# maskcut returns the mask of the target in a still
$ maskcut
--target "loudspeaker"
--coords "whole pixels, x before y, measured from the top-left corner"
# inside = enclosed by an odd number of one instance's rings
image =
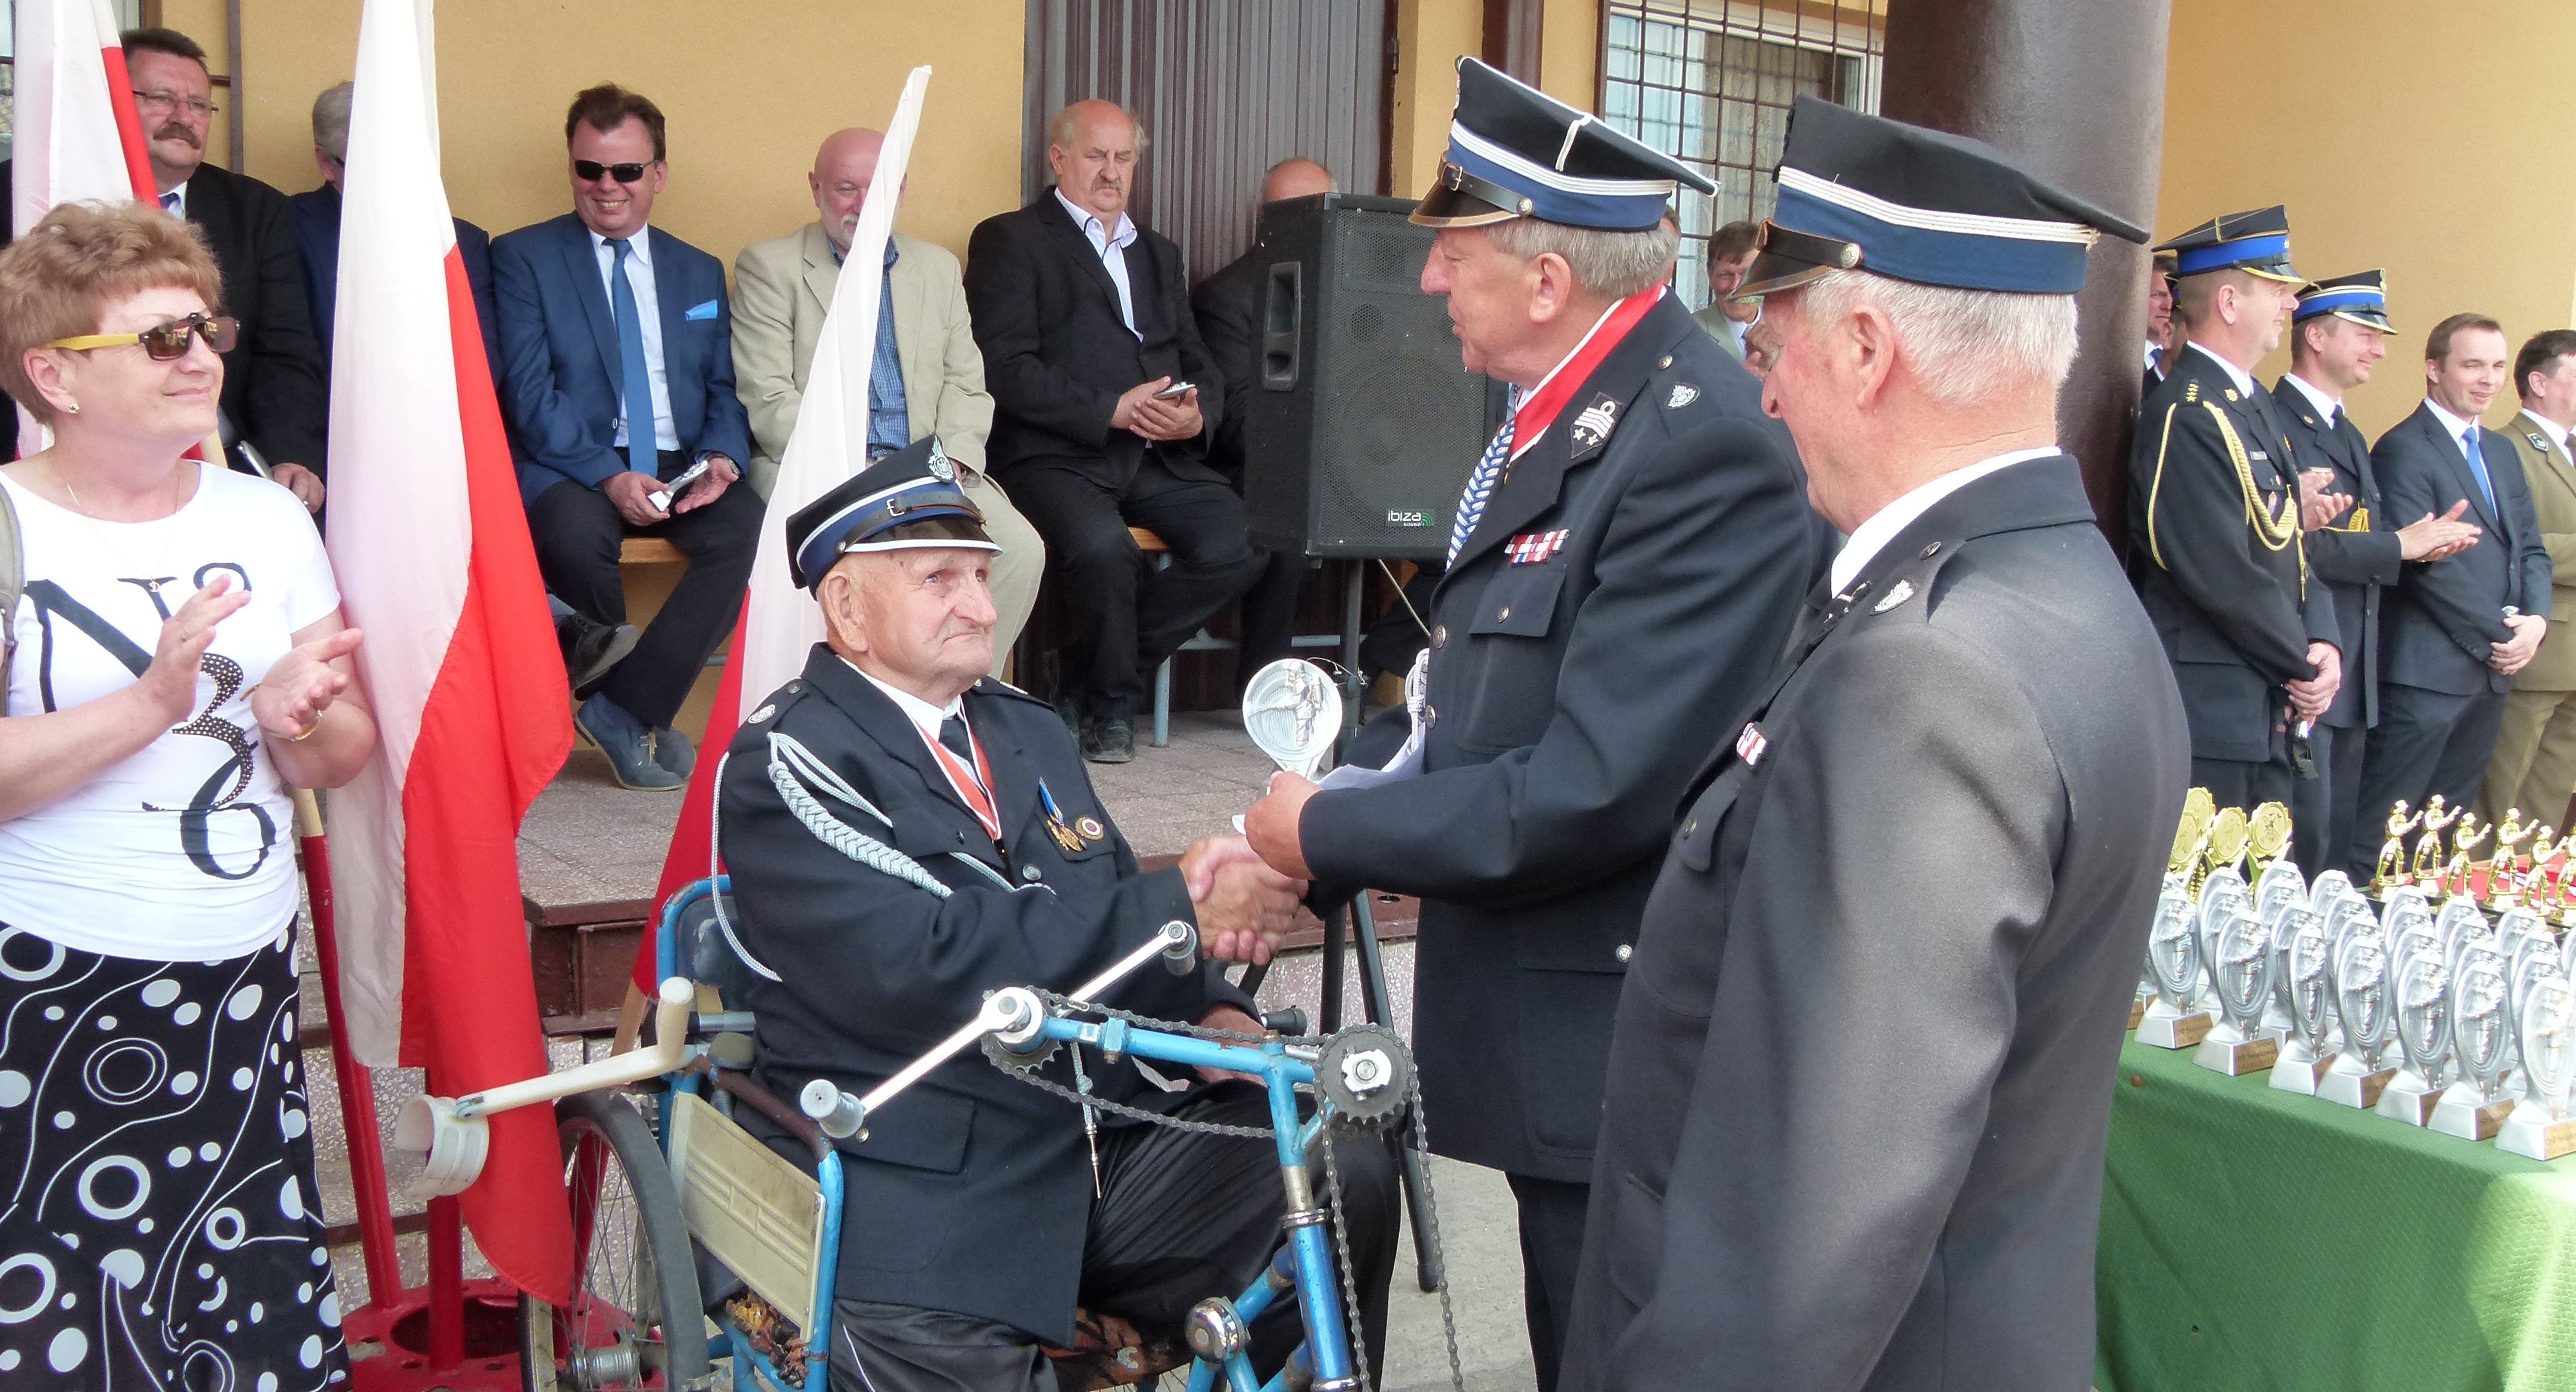
[[[1250,533],[1257,544],[1310,557],[1434,560],[1444,557],[1453,514],[1476,459],[1502,420],[1501,386],[1464,368],[1442,298],[1422,294],[1419,279],[1436,230],[1407,222],[1414,201],[1337,193],[1271,203],[1262,208],[1255,253],[1266,270],[1260,307],[1258,379],[1246,422],[1244,490]]]

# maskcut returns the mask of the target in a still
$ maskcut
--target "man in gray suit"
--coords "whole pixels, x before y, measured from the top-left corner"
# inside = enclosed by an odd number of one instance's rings
[[[869,459],[936,434],[969,499],[982,511],[984,530],[1001,549],[992,564],[989,589],[998,616],[992,638],[998,676],[1034,604],[1044,564],[1044,543],[983,468],[994,403],[985,390],[983,359],[971,333],[959,261],[946,249],[896,232],[889,243],[870,392]],[[848,128],[825,139],[808,179],[820,218],[793,233],[746,247],[737,258],[732,345],[738,393],[749,417],[755,447],[747,477],[759,494],[768,496],[795,422],[820,329],[878,161],[882,133]]]
[[[1749,277],[1775,351],[1765,398],[1795,436],[1818,511],[1851,538],[1809,598],[1778,669],[1693,781],[1637,936],[1617,1017],[1564,1381],[1568,1389],[1758,1388],[2055,1392],[2084,1386],[2093,1367],[2095,1240],[2116,1055],[2190,761],[2184,710],[2158,640],[2096,525],[2077,462],[2056,447],[2056,394],[2076,352],[2075,302],[2095,228],[2140,243],[2145,232],[2036,180],[1984,145],[1799,97],[1791,115],[1777,207]]]
[[[1721,226],[1713,235],[1706,251],[1710,297],[1708,303],[1691,316],[1711,338],[1739,361],[1746,359],[1746,333],[1761,314],[1759,300],[1735,298],[1755,255],[1758,225],[1741,220]]]

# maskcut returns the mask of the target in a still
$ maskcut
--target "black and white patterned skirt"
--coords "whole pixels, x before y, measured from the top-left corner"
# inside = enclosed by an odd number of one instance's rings
[[[213,962],[151,962],[86,953],[0,924],[0,1386],[160,1388],[208,1392],[299,1392],[346,1384],[349,1369],[313,1173],[311,1121],[302,1077],[292,931],[252,954]]]

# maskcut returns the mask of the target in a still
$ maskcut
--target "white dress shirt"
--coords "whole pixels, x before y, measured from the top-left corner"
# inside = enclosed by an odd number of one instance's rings
[[[2526,407],[2519,412],[2519,416],[2534,423],[2551,442],[2562,465],[2568,464],[2568,452],[2571,427],[2559,424],[2539,415]]]
[[[2332,429],[2341,410],[2341,398],[2330,396],[2321,388],[2294,373],[2284,375],[2283,381],[2293,386],[2312,403],[2321,416],[2325,427]]]
[[[1848,586],[1883,547],[1928,510],[1955,491],[2014,464],[2061,454],[2059,447],[2053,444],[1994,456],[1950,472],[1906,492],[1857,526],[1831,565],[1831,586],[1837,594]]]
[[[951,699],[945,707],[936,707],[873,676],[843,657],[843,662],[895,703],[927,739],[935,742],[946,718],[962,714],[962,696]]]
[[[2464,462],[2468,461],[2466,434],[2474,428],[2482,437],[2486,431],[2482,423],[2460,417],[2452,413],[2428,395],[2425,402],[2442,426],[2454,446],[2462,449]],[[2474,462],[2483,466],[2483,458]]]
[[[2254,396],[2256,385],[2250,374],[2201,343],[2194,341],[2189,345],[2221,367],[2242,398],[2250,400]]]
[[[1142,339],[1136,328],[1125,250],[1137,240],[1138,229],[1122,210],[1115,232],[1106,227],[1098,216],[1067,198],[1059,187],[1054,192],[1060,203],[1072,217],[1101,260],[1116,288],[1122,319],[1128,329]]]
[[[174,216],[185,220],[187,213],[187,180],[158,196],[160,205]]]
[[[638,228],[629,239],[627,278],[635,299],[652,398],[656,450],[671,451],[681,448],[672,417],[656,285],[652,267],[648,229]],[[616,263],[616,252],[599,232],[585,228],[593,246],[614,323],[615,288],[612,276]],[[626,412],[622,394],[611,443],[621,451],[627,446]]]

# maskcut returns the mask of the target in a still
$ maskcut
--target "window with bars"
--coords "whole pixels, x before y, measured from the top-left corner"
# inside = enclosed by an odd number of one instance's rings
[[[1877,109],[1887,0],[1606,0],[1604,7],[1601,112],[1613,126],[1701,171],[1719,187],[1712,197],[1685,191],[1677,204],[1682,257],[1675,281],[1686,302],[1696,308],[1706,302],[1708,240],[1721,225],[1768,216],[1775,200],[1774,180],[1793,98],[1804,92],[1869,112]]]

